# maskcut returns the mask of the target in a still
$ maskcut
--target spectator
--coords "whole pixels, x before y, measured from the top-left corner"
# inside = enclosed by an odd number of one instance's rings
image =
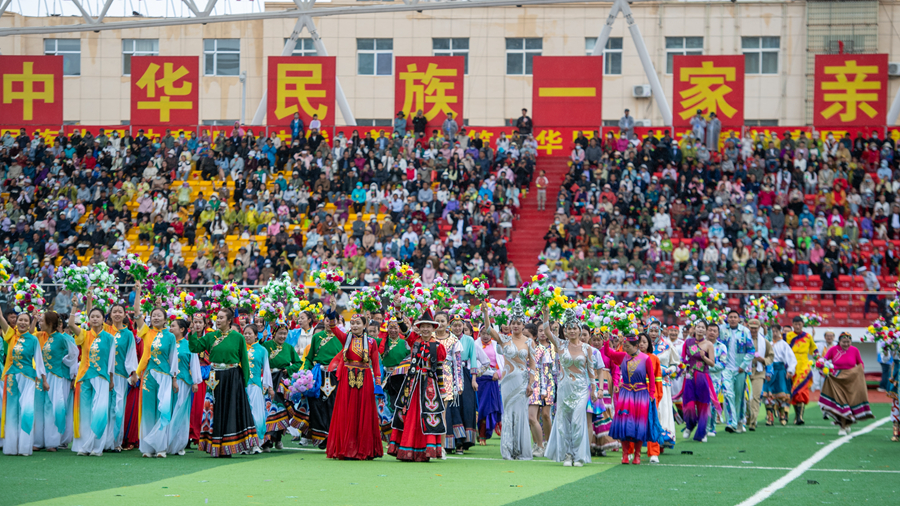
[[[624,109],[624,115],[620,119],[618,124],[620,135],[626,139],[630,138],[634,131],[634,118],[630,114],[629,109]]]
[[[520,136],[526,136],[532,134],[533,126],[531,118],[527,114],[528,110],[524,108],[522,110],[522,115],[517,119],[516,124],[517,129]]]

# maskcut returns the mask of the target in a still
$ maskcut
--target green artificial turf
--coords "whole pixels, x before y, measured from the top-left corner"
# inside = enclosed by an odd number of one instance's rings
[[[463,457],[423,464],[399,462],[390,457],[368,462],[326,460],[323,451],[294,448],[259,456],[212,459],[199,452],[163,459],[143,459],[134,451],[100,457],[77,457],[71,452],[49,453],[41,452],[27,458],[0,456],[0,504],[105,505],[201,504],[446,505],[490,505],[625,504],[630,506],[670,504],[736,505],[778,479],[838,437],[835,428],[822,419],[816,406],[807,408],[806,427],[759,427],[756,432],[737,435],[721,433],[706,444],[679,441],[674,452],[669,450],[661,457],[662,465],[621,466],[619,452],[581,468],[568,468],[542,458],[532,462],[510,462],[501,460],[497,437],[486,447],[475,447]],[[844,504],[896,504],[900,473],[860,473],[873,470],[900,471],[900,444],[890,442],[890,423],[841,446],[824,460],[763,503],[767,505]],[[889,405],[872,405],[877,419],[889,416]],[[847,472],[815,471],[816,469],[843,469]],[[873,421],[866,421],[856,426],[857,431]]]

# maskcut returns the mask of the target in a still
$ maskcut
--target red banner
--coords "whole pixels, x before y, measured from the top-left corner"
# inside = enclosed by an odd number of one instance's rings
[[[307,128],[315,115],[324,128],[335,124],[335,57],[323,57],[269,56],[268,61],[267,94],[267,122],[271,125],[289,125],[297,113],[303,121]]]
[[[133,56],[131,62],[131,124],[162,125],[197,124],[199,120],[199,62],[197,57],[145,56]]]
[[[839,54],[837,55],[816,55],[815,66],[815,83],[813,124],[817,127],[833,127],[842,128],[853,127],[882,126],[886,124],[888,93],[887,72],[888,54]]]
[[[173,137],[179,137],[179,132],[184,131],[186,138],[190,138],[191,133],[197,134],[197,126],[193,125],[183,126],[177,125],[171,126],[165,125],[161,126],[157,125],[148,125],[134,124],[131,128],[132,136],[137,137],[140,130],[143,130],[145,136],[152,141],[165,137],[168,129]],[[265,134],[265,127],[257,127],[261,131]],[[230,133],[230,129],[227,131]]]
[[[51,146],[62,131],[62,129],[58,127],[48,127],[42,126],[36,127],[33,125],[12,125],[8,126],[0,126],[0,136],[4,135],[8,132],[11,136],[16,137],[20,135],[20,131],[23,127],[26,131],[25,133],[32,139],[39,137],[44,139],[46,145]]]
[[[77,124],[73,125],[64,125],[64,131],[66,135],[71,135],[77,129],[82,136],[86,131],[90,131],[92,135],[96,136],[99,135],[99,130],[102,128],[107,136],[111,135],[113,131],[118,131],[120,137],[124,137],[126,133],[130,132],[130,125],[84,125]]]
[[[420,109],[428,121],[429,133],[432,128],[440,129],[448,114],[452,113],[453,117],[461,128],[463,124],[463,111],[465,60],[463,56],[441,56],[437,57],[395,57],[395,111],[402,111],[409,122]],[[407,129],[411,129],[410,123]]]
[[[723,126],[742,127],[744,120],[744,77],[745,67],[743,55],[675,55],[674,59],[673,84],[673,124],[677,127],[690,126],[690,119],[700,111],[704,118],[708,119],[710,113],[715,113]]]
[[[535,125],[562,127],[573,125],[602,125],[602,98],[603,66],[602,57],[588,56],[535,56],[533,63],[533,83],[532,114]]]
[[[26,125],[63,125],[63,56],[0,56],[0,74],[2,81],[0,88],[0,115],[6,123]]]

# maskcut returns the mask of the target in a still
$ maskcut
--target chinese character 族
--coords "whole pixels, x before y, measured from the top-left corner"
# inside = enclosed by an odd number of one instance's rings
[[[455,89],[455,83],[441,80],[441,77],[454,77],[458,74],[456,69],[441,69],[434,63],[430,63],[424,72],[419,72],[416,64],[407,64],[407,71],[399,74],[400,80],[404,81],[404,101],[402,109],[407,115],[412,111],[425,110],[425,118],[430,121],[440,114],[457,113],[450,105],[458,103],[459,97],[455,96],[448,96],[447,92]]]

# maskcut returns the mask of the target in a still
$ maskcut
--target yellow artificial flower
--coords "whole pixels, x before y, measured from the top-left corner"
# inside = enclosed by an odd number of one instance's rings
[[[871,333],[875,333],[875,327],[870,325],[867,330]]]

